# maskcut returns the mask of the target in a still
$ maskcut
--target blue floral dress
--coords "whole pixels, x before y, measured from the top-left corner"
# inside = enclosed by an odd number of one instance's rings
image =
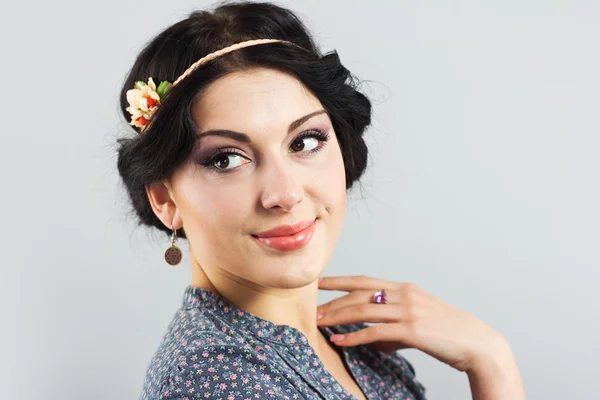
[[[304,334],[295,328],[270,322],[240,309],[219,295],[208,290],[189,286],[185,290],[182,308],[177,311],[148,367],[140,400],[175,399],[181,400],[202,399],[242,400],[259,399],[307,399],[348,400],[356,398],[342,387],[326,369],[308,342]],[[425,400],[425,387],[416,380],[413,366],[398,353],[378,352],[365,344],[352,347],[338,347],[348,368],[368,399]],[[319,328],[327,338],[336,333],[348,333],[367,327],[363,323],[339,325]]]

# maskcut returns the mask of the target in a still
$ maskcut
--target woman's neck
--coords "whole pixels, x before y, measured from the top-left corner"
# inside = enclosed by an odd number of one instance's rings
[[[292,289],[278,289],[259,287],[227,274],[209,274],[197,263],[192,258],[192,275],[191,286],[206,289],[218,294],[239,308],[258,317],[279,325],[287,325],[297,329],[305,335],[309,343],[317,353],[324,353],[323,345],[327,345],[327,341],[318,328],[316,322],[316,317],[318,286],[318,282],[316,281],[304,287]]]

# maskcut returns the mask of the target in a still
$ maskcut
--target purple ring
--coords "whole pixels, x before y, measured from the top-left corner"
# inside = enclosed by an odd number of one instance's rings
[[[373,299],[375,303],[380,304],[386,304],[387,302],[387,295],[385,291],[386,290],[381,289],[383,290],[378,291],[373,294]]]

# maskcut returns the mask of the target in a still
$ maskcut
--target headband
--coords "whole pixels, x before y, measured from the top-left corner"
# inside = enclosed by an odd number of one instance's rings
[[[300,47],[295,44],[286,40],[272,39],[256,39],[242,42],[229,46],[204,56],[189,67],[172,83],[163,80],[157,87],[152,77],[148,78],[148,82],[140,81],[136,81],[133,89],[126,91],[126,97],[129,105],[126,109],[131,115],[130,125],[138,127],[142,130],[148,124],[151,117],[157,110],[168,90],[176,85],[196,70],[201,65],[222,55],[241,48],[249,46],[277,42],[284,42]]]

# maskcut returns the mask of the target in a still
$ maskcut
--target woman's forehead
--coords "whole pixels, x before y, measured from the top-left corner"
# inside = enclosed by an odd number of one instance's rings
[[[263,68],[232,73],[220,78],[204,90],[193,106],[192,113],[193,118],[199,130],[226,128],[223,124],[227,124],[227,129],[255,126],[259,129],[265,128],[269,125],[287,125],[298,117],[323,108],[318,99],[297,79],[291,75],[275,70]]]

